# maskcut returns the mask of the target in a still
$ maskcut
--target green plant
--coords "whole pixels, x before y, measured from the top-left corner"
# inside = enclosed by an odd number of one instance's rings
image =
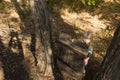
[[[100,4],[104,2],[104,0],[81,0],[82,4],[86,6],[99,6]]]

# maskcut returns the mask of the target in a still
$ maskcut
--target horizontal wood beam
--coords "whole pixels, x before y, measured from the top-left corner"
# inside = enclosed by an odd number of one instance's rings
[[[75,78],[73,79],[77,79],[82,78],[83,75],[81,74],[83,73],[77,72],[73,69],[63,62],[59,60],[57,60],[57,65],[60,70],[68,73],[70,77]]]

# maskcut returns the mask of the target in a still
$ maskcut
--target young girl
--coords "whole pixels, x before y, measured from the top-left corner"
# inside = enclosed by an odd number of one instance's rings
[[[93,45],[91,39],[92,41],[92,33],[90,32],[86,32],[84,35],[84,39],[83,39],[85,43],[90,47],[88,47],[88,51],[87,54],[88,52],[87,57],[84,58],[84,65],[86,66],[87,65],[90,58],[93,52]],[[83,73],[85,73],[85,69],[84,68]]]

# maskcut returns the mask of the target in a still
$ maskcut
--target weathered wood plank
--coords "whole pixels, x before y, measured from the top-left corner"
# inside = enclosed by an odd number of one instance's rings
[[[82,73],[78,72],[77,72],[69,66],[60,60],[57,60],[57,64],[60,70],[68,73],[68,75],[72,78],[76,80],[77,78],[77,80],[81,78],[82,78]]]
[[[59,38],[58,40],[58,44],[59,43],[65,46],[74,52],[78,54],[83,56],[87,56],[87,50],[82,48],[81,47],[77,45],[73,42],[66,38],[67,39],[63,38]],[[78,42],[78,44],[79,44],[79,43]]]

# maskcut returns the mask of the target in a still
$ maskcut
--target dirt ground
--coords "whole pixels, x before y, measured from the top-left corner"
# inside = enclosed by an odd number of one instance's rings
[[[53,42],[55,42],[60,34],[63,32],[68,34],[72,36],[72,38],[76,38],[78,39],[87,31],[91,31],[93,34],[94,49],[94,53],[88,64],[87,68],[88,72],[91,72],[91,74],[87,74],[87,77],[91,76],[93,77],[99,66],[102,61],[105,54],[106,50],[110,43],[111,38],[112,39],[115,28],[115,27],[118,23],[120,20],[120,8],[119,3],[107,2],[100,6],[102,7],[97,8],[92,12],[83,11],[77,12],[71,12],[70,13],[69,8],[65,7],[60,8],[55,6],[53,11],[50,11],[50,19],[52,30]],[[7,73],[11,72],[11,76],[13,74],[17,74],[12,76],[11,77],[6,74],[7,78],[13,78],[16,80],[17,80],[16,77],[17,76],[21,74],[25,74],[29,73],[26,71],[30,71],[31,75],[36,75],[33,73],[35,70],[34,66],[35,61],[32,52],[30,52],[28,47],[31,43],[31,38],[34,33],[32,35],[33,29],[31,23],[32,23],[31,20],[30,16],[24,15],[27,16],[23,19],[22,20],[13,6],[10,2],[6,2],[7,5],[4,5],[9,9],[6,13],[2,10],[0,10],[0,36],[1,40],[0,47],[0,61],[3,60],[4,64],[3,62],[4,65],[9,65],[8,67],[4,66],[6,70]],[[19,77],[22,78],[19,80],[27,80],[28,76]],[[10,40],[16,41],[19,43],[15,44],[10,42]],[[16,35],[12,37],[11,33],[12,31],[14,35],[15,34]],[[21,45],[18,47],[14,47],[14,45]],[[14,71],[15,70],[19,70],[19,71],[20,73],[17,73],[18,71]],[[5,51],[9,51],[7,53],[3,52]],[[11,54],[14,54],[14,56],[11,56]],[[30,68],[32,68],[33,68],[31,72]],[[25,60],[23,60],[23,55],[24,57]],[[22,55],[18,53],[23,53]],[[6,59],[6,61],[5,61],[2,59]],[[91,80],[89,79],[85,78],[87,79],[85,80]],[[26,70],[25,67],[28,67]],[[34,48],[32,51],[34,52]],[[20,71],[22,70],[22,72],[21,73]],[[104,7],[104,11],[103,9]],[[17,31],[17,35],[16,33]],[[22,45],[22,49],[21,47]],[[1,63],[0,65],[1,67]]]

